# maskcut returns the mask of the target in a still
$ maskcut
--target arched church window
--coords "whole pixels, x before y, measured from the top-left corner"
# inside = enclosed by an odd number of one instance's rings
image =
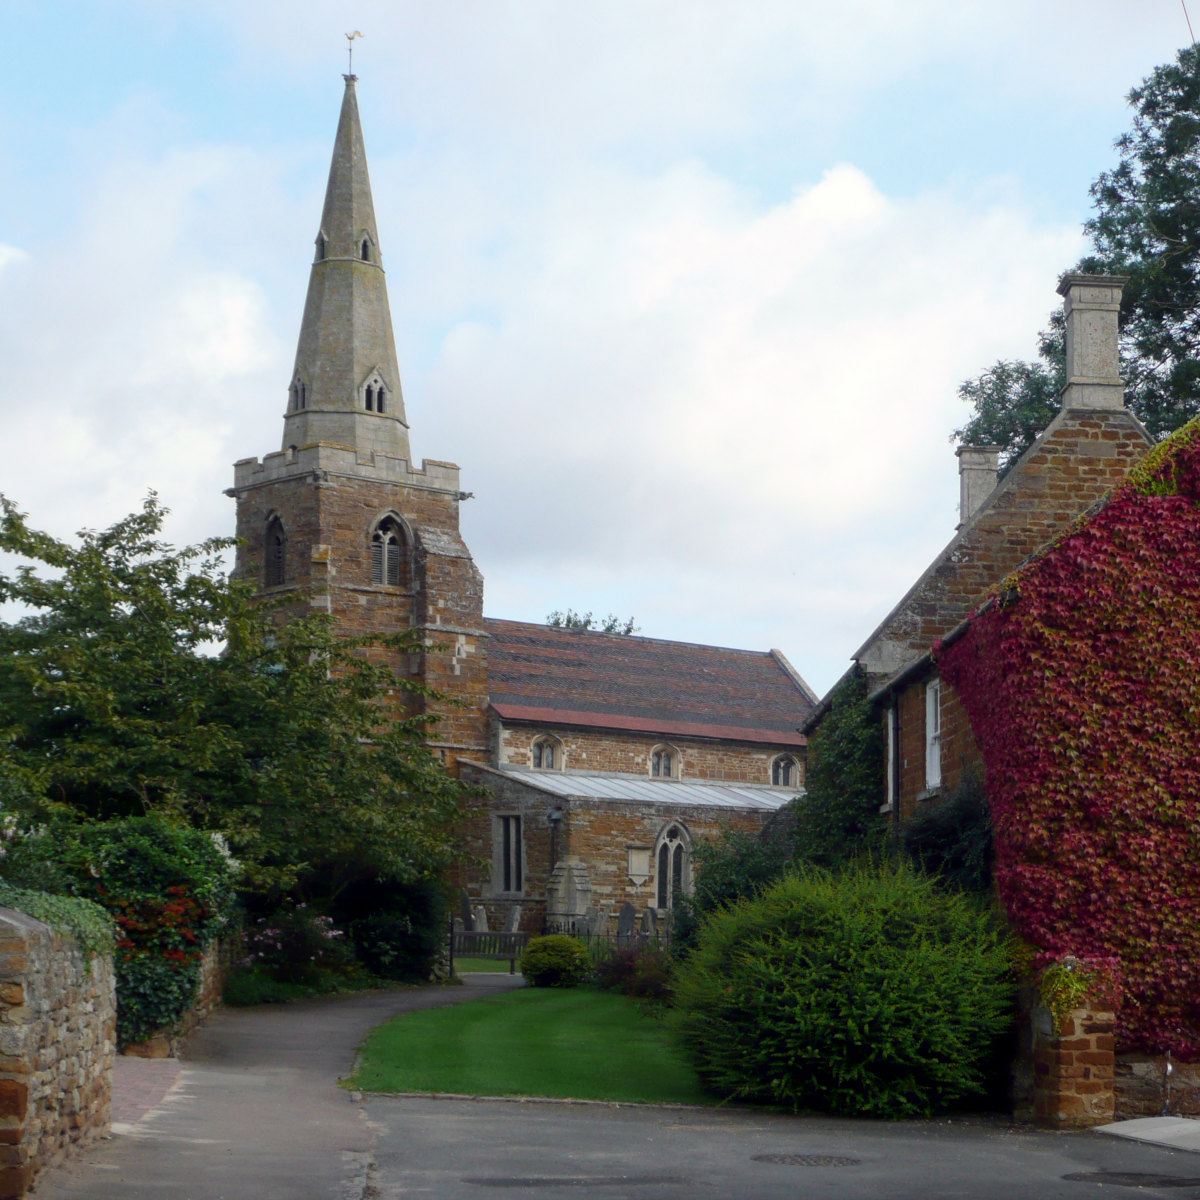
[[[554,770],[563,768],[563,744],[556,739],[548,736],[543,736],[535,739],[532,746],[532,764],[535,769]]]
[[[406,553],[407,543],[403,529],[395,518],[385,517],[376,528],[371,538],[372,564],[372,582],[389,586],[403,586],[405,579]]]
[[[365,397],[366,407],[367,411],[374,411],[375,405],[375,391],[374,387],[369,385],[366,389]]]
[[[281,586],[285,582],[286,570],[286,539],[281,521],[276,516],[268,522],[266,534],[264,564],[264,586],[269,587]]]
[[[773,760],[771,766],[771,784],[776,787],[800,787],[800,774],[799,765],[796,759],[789,755],[780,755]]]
[[[363,238],[361,245],[361,257],[362,261],[370,261],[370,248],[369,239]]]
[[[669,745],[661,745],[655,747],[650,756],[650,775],[654,778],[677,778],[679,773],[679,755],[677,750]]]
[[[316,240],[316,261],[324,260],[326,256],[326,240],[323,235],[319,235]]]
[[[385,390],[382,384],[379,384],[376,396],[376,410],[379,414],[385,412]]]
[[[681,823],[672,823],[664,828],[660,835],[655,857],[656,867],[656,893],[657,907],[666,910],[674,909],[691,890],[691,837]]]

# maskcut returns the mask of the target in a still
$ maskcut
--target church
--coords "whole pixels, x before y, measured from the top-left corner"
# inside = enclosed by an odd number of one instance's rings
[[[434,719],[429,743],[452,773],[478,787],[464,822],[462,884],[473,908],[483,907],[491,928],[615,930],[616,913],[630,904],[647,926],[660,922],[691,888],[693,846],[724,828],[756,831],[804,788],[805,740],[799,729],[817,698],[779,650],[758,652],[485,618],[483,579],[460,532],[461,481],[457,464],[427,459],[414,466],[353,75],[347,77],[284,418],[281,450],[235,464],[237,574],[285,603],[326,612],[347,636],[418,632],[422,650],[403,655],[380,649],[397,675],[431,689],[406,702]]]

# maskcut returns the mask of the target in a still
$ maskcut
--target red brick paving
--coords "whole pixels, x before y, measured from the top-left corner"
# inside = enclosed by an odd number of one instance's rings
[[[160,1105],[177,1080],[182,1064],[178,1059],[146,1059],[129,1056],[118,1056],[114,1062],[112,1116],[113,1123],[133,1124],[140,1120],[146,1113]]]

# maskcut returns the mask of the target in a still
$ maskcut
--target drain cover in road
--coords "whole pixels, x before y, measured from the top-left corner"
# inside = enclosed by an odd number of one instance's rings
[[[1134,1172],[1106,1171],[1073,1173],[1063,1176],[1064,1180],[1071,1181],[1090,1182],[1109,1185],[1136,1188],[1150,1187],[1157,1188],[1193,1188],[1200,1187],[1200,1177],[1176,1177]]]
[[[753,1156],[753,1161],[781,1165],[815,1167],[838,1167],[858,1165],[860,1160],[849,1157],[831,1155],[809,1154],[765,1154]]]
[[[549,1176],[527,1177],[466,1177],[463,1182],[481,1187],[502,1188],[582,1187],[647,1186],[666,1184],[682,1184],[688,1182],[684,1177],[657,1174],[641,1176],[626,1175],[604,1176]]]

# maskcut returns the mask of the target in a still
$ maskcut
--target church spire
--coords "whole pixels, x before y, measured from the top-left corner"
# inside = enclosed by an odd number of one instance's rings
[[[373,452],[411,459],[392,325],[355,90],[356,75],[345,75],[346,83],[289,394],[283,448],[320,442],[344,445],[365,454]]]

